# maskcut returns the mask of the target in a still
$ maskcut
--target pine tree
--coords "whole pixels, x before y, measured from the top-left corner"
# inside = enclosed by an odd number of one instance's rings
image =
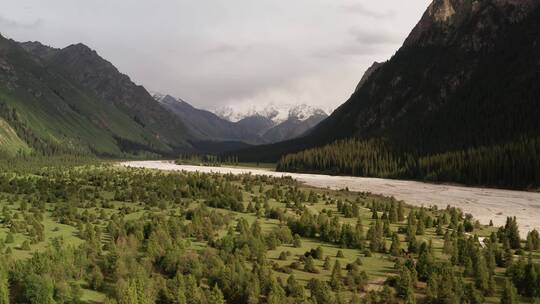
[[[502,304],[516,304],[518,303],[517,296],[517,291],[513,284],[509,281],[511,280],[506,279],[505,285],[500,302]]]
[[[477,261],[475,267],[475,287],[483,291],[487,291],[489,287],[489,272],[484,258],[482,254],[478,254]]]
[[[54,287],[50,278],[46,278],[35,274],[32,274],[26,278],[24,284],[24,296],[28,303],[35,304],[53,304],[56,302],[53,298],[54,291]],[[137,303],[136,301],[132,303]]]
[[[403,202],[400,201],[398,204],[398,220],[399,222],[403,222],[405,218],[404,214],[405,210],[404,212]]]
[[[14,242],[14,235],[10,232],[9,231],[6,237],[5,242],[7,244],[9,244]]]
[[[26,239],[21,246],[21,250],[27,251],[31,250],[29,243]]]
[[[398,234],[396,233],[395,232],[392,236],[392,241],[391,245],[390,250],[391,255],[397,257],[401,255],[401,246]]]
[[[518,226],[516,217],[507,217],[507,219],[505,227],[504,226],[505,235],[509,242],[512,249],[519,249],[521,246],[521,241]]]
[[[314,263],[314,261],[312,257],[310,256],[308,256],[305,260],[304,270],[307,272],[316,273],[318,273],[318,271]]]
[[[293,242],[293,246],[297,248],[301,248],[302,246],[302,244],[300,236],[297,234],[295,234],[294,237]]]
[[[225,304],[225,300],[224,299],[223,294],[217,285],[216,283],[212,289],[208,297],[208,304]]]
[[[400,271],[397,280],[396,291],[398,296],[399,296],[407,301],[408,300],[410,301],[414,296],[413,279],[412,279],[410,270],[408,268],[403,266]]]
[[[331,265],[330,264],[330,257],[328,256],[327,255],[323,264],[323,269],[326,270],[330,270]]]
[[[296,299],[300,301],[301,301],[305,298],[305,294],[304,289],[297,281],[294,276],[295,275],[291,275],[287,280],[286,291],[288,296]]]
[[[420,247],[419,252],[419,257],[416,263],[416,268],[419,280],[427,281],[431,274],[434,269],[435,263],[434,258],[431,251],[424,241]]]
[[[341,290],[342,286],[342,280],[341,265],[338,259],[336,259],[333,268],[331,276],[330,284],[334,290],[338,291]]]
[[[178,273],[176,277],[177,285],[178,287],[176,295],[176,299],[178,304],[187,304],[186,293],[186,288],[184,278],[182,274]]]
[[[9,304],[9,299],[10,291],[9,289],[8,274],[4,267],[2,266],[0,270],[0,304]]]

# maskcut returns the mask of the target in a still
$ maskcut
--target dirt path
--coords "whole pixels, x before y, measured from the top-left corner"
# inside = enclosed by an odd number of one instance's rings
[[[270,171],[261,169],[217,167],[207,167],[176,165],[172,163],[163,161],[133,161],[124,163],[120,165],[131,167],[149,168],[163,170],[182,170],[189,171],[242,174],[246,173],[275,176],[290,176],[308,185],[322,188],[341,189],[347,187],[352,191],[363,191],[392,196],[407,203],[420,206],[436,205],[440,208],[444,208],[448,205],[456,206],[471,214],[486,225],[492,219],[495,225],[504,225],[507,216],[516,216],[520,225],[522,236],[528,231],[534,229],[540,230],[540,193],[494,189],[430,184],[419,182],[357,177],[335,176],[307,174],[285,173]]]

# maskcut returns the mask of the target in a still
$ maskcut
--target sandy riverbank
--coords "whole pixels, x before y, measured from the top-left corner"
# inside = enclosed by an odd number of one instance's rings
[[[483,223],[487,224],[491,220],[497,225],[504,225],[507,216],[516,216],[520,225],[521,233],[534,229],[540,230],[540,193],[496,189],[429,184],[420,182],[357,177],[335,176],[276,172],[262,169],[248,168],[208,167],[178,165],[163,161],[134,161],[121,163],[122,166],[168,170],[179,170],[204,172],[229,173],[237,174],[248,173],[260,175],[283,176],[290,176],[310,186],[335,189],[342,189],[347,187],[352,191],[364,191],[391,196],[414,205],[436,205],[442,209],[449,205],[456,206],[471,214]]]

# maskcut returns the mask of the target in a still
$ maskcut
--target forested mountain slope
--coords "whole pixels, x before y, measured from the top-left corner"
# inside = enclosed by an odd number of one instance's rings
[[[10,132],[11,136],[10,144],[4,145],[0,148],[4,153],[13,154],[31,151],[47,154],[64,153],[83,153],[113,156],[144,153],[173,154],[177,151],[192,150],[191,145],[187,143],[188,135],[182,122],[156,102],[143,87],[134,84],[127,76],[122,74],[110,63],[99,56],[96,52],[81,44],[69,46],[63,49],[54,49],[36,42],[28,43],[19,43],[0,36],[0,117],[3,121],[2,132]]]
[[[285,154],[331,143],[337,140],[352,137],[373,149],[382,150],[397,161],[396,168],[369,172],[370,176],[404,177],[435,180],[469,182],[469,177],[444,176],[448,168],[446,162],[457,163],[455,170],[460,171],[463,163],[475,162],[471,151],[484,151],[481,156],[491,153],[490,157],[472,165],[477,167],[478,180],[471,183],[519,187],[539,184],[540,166],[538,156],[539,152],[536,138],[540,135],[540,34],[540,13],[538,0],[517,1],[507,0],[474,1],[462,0],[435,0],[406,40],[402,48],[388,61],[374,71],[369,78],[347,101],[308,135],[301,139],[239,152],[240,158],[246,160],[257,156],[259,160],[276,160]],[[330,171],[337,174],[351,174],[342,168],[349,165],[344,154],[337,152],[333,159],[326,155],[314,162],[308,161],[304,154],[289,157],[280,164],[280,169],[296,171]],[[425,172],[418,170],[421,160],[438,158],[434,167]],[[375,166],[376,158],[367,158],[371,166]],[[352,153],[367,153],[353,149],[344,149]],[[354,174],[363,174],[358,167]],[[513,146],[507,150],[501,146]],[[524,151],[518,154],[509,151]]]

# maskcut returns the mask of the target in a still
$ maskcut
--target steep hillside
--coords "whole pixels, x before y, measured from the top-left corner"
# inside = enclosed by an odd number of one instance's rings
[[[467,0],[435,0],[395,56],[374,71],[365,83],[339,108],[304,138],[274,145],[245,150],[238,153],[243,161],[257,156],[258,160],[276,160],[284,154],[331,143],[339,139],[354,137],[360,140],[381,139],[376,145],[398,158],[407,158],[416,169],[421,158],[448,153],[458,154],[471,149],[492,150],[499,155],[493,159],[506,159],[501,153],[508,150],[496,148],[507,145],[526,146],[529,152],[521,154],[525,159],[506,157],[516,170],[513,175],[520,175],[519,168],[533,168],[533,175],[540,171],[535,144],[528,145],[528,138],[540,137],[540,86],[540,13],[538,0],[516,1],[510,0],[471,1]],[[492,162],[478,170],[478,174],[496,175],[497,185],[508,185],[504,163]],[[422,174],[434,174],[439,177],[438,172],[420,173],[414,170],[404,175],[413,178],[426,178]],[[286,171],[301,167],[307,170],[310,166],[304,166],[299,156],[297,166],[282,166]],[[514,177],[520,184],[511,186],[521,187],[528,183],[524,174],[524,179]],[[341,173],[338,163],[344,161],[336,159],[337,174]],[[451,176],[434,180],[454,180]],[[468,160],[458,158],[462,163]],[[539,180],[531,180],[532,185]]]
[[[143,87],[135,85],[128,77],[122,74],[111,64],[99,56],[96,52],[81,44],[59,49],[50,48],[37,42],[20,44],[0,36],[0,103],[3,110],[0,116],[10,124],[19,136],[33,151],[48,154],[61,152],[68,153],[91,153],[101,155],[121,156],[127,153],[145,153],[172,154],[176,151],[192,149],[187,142],[188,134],[182,122],[155,102]]]
[[[0,155],[4,154],[4,156],[13,156],[23,154],[30,152],[30,149],[26,143],[21,139],[19,137],[16,132],[4,119],[0,118],[0,147],[2,147],[0,150]]]

